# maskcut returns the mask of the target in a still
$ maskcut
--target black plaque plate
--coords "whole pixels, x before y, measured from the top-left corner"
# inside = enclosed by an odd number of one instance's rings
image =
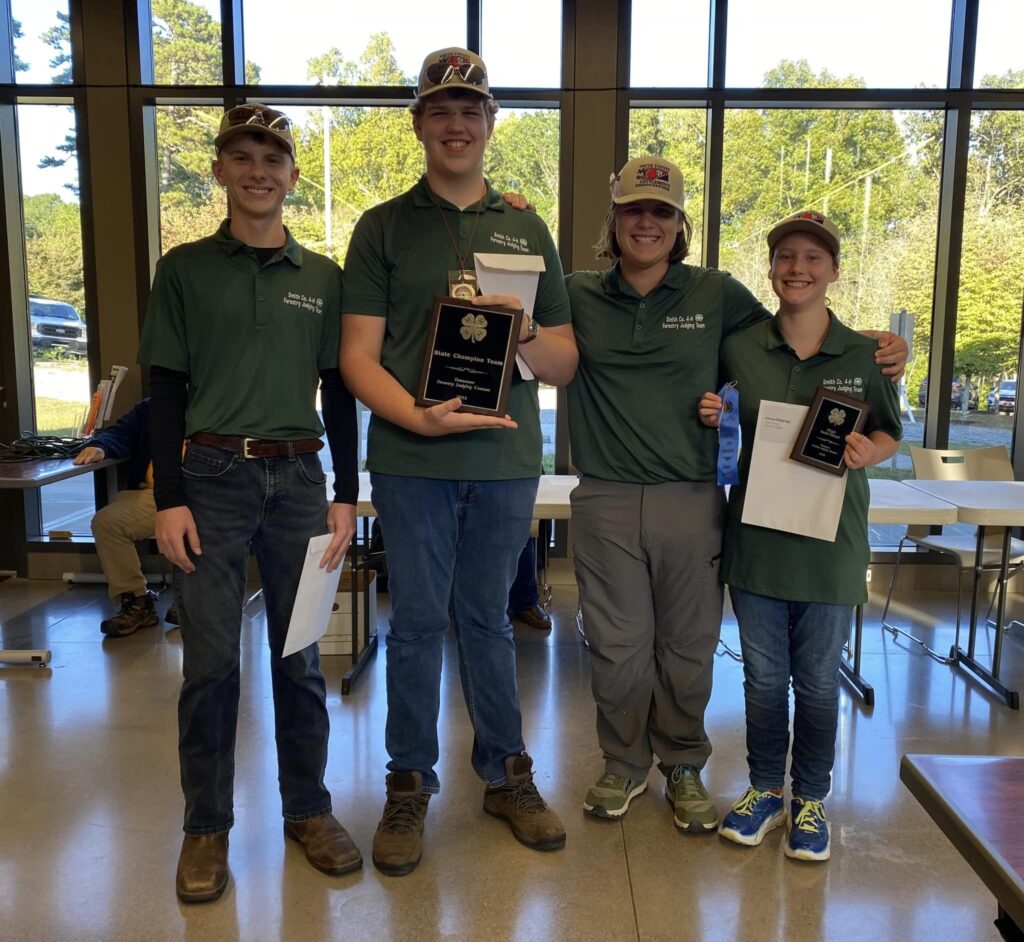
[[[846,445],[846,438],[849,434],[861,432],[867,419],[870,408],[869,404],[846,394],[818,386],[810,405],[806,418],[799,432],[791,455],[792,459],[832,474],[842,476],[848,470],[843,457]]]
[[[459,299],[437,296],[435,300],[429,326],[422,370],[417,388],[416,405],[429,407],[457,396],[463,401],[462,411],[504,417],[513,373],[523,311],[501,307],[482,307]]]

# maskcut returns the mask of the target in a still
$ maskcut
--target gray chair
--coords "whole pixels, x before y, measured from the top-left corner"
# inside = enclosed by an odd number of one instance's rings
[[[1007,449],[1003,446],[958,450],[942,450],[908,446],[916,479],[924,480],[977,480],[1014,481],[1013,469]],[[908,526],[907,533],[900,541],[881,622],[883,628],[891,632],[894,638],[901,635],[918,644],[932,657],[943,663],[952,663],[951,659],[934,651],[920,639],[887,621],[904,544],[910,542],[924,549],[952,557],[957,564],[957,604],[955,645],[959,646],[962,600],[961,577],[964,569],[976,567],[977,532],[958,534],[932,534],[928,526]],[[978,571],[996,571],[1000,569],[1004,529],[991,527],[986,529],[983,557]],[[1012,539],[1010,550],[1010,561],[1012,568],[1007,578],[1012,578],[1024,568],[1024,541]]]

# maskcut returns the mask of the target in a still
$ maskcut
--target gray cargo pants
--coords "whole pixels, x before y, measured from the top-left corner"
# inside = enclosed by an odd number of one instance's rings
[[[636,779],[646,778],[655,754],[664,772],[681,763],[703,768],[712,749],[704,727],[704,714],[711,692],[714,655],[720,631],[723,597],[719,573],[725,498],[715,483],[674,482],[652,485],[612,482],[584,476],[571,495],[575,542],[575,568],[586,636],[590,647],[593,693],[597,708],[597,733],[605,758],[606,771]]]

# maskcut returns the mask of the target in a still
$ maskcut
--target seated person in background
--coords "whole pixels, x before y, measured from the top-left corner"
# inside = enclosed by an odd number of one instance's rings
[[[153,538],[156,512],[153,495],[148,426],[149,401],[146,397],[110,427],[98,431],[74,459],[74,463],[80,465],[98,462],[106,458],[129,459],[127,488],[118,492],[114,500],[95,514],[91,526],[102,568],[108,582],[108,593],[112,601],[120,605],[120,611],[100,624],[101,632],[110,637],[123,637],[143,628],[157,625],[160,619],[155,610],[155,594],[148,591],[135,541]],[[165,617],[170,624],[178,624],[173,605]]]
[[[519,558],[515,579],[509,591],[508,611],[511,618],[537,630],[551,630],[552,624],[550,616],[540,602],[537,580],[537,538],[532,536],[528,540]]]

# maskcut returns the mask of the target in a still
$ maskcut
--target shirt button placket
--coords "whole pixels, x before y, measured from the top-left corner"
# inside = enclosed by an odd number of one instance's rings
[[[255,322],[256,326],[265,326],[268,322],[268,318],[265,301],[265,287],[261,282],[263,277],[257,273],[254,279],[254,296]]]

